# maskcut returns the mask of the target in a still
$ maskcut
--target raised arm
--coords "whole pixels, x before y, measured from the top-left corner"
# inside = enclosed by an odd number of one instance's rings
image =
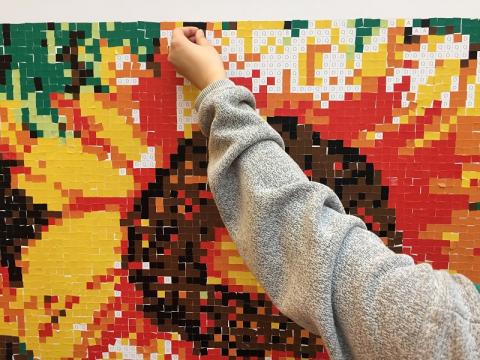
[[[444,271],[435,271],[427,264],[415,265],[410,256],[393,254],[375,234],[367,230],[360,218],[346,214],[339,199],[331,189],[320,183],[309,181],[300,168],[284,150],[283,139],[256,112],[255,98],[247,88],[236,85],[228,79],[219,79],[209,84],[198,96],[195,105],[203,134],[208,137],[209,160],[208,171],[209,184],[223,221],[246,263],[280,311],[307,329],[322,336],[332,358],[428,358],[433,357],[480,358],[480,297],[474,285],[462,275],[451,275]]]
[[[194,27],[174,29],[168,58],[176,69],[202,91],[194,103],[203,134],[209,138],[209,183],[223,221],[248,266],[267,292],[275,305],[286,315],[309,330],[322,336],[332,358],[398,359],[435,358],[478,359],[480,344],[480,296],[471,282],[462,275],[451,275],[444,271],[435,271],[427,264],[415,265],[410,257],[392,253],[376,235],[368,231],[360,219],[346,214],[339,199],[331,189],[308,179],[284,150],[283,140],[256,112],[255,98],[249,90],[227,79],[219,53],[207,41],[202,31]]]

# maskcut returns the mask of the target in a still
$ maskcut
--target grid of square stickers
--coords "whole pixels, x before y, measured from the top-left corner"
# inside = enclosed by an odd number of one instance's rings
[[[178,75],[167,59],[172,30],[178,26],[196,26],[203,29],[209,42],[218,50],[230,79],[254,92],[258,114],[284,138],[287,151],[310,179],[332,187],[349,213],[360,217],[393,251],[411,255],[417,263],[426,262],[437,268],[464,275],[480,285],[479,191],[480,167],[480,21],[476,19],[435,18],[427,19],[381,19],[150,23],[146,22],[3,24],[0,31],[0,307],[0,359],[121,359],[262,358],[281,359],[329,357],[321,338],[307,332],[279,312],[243,263],[217,212],[207,181],[207,141],[200,133],[193,105],[199,91]]]

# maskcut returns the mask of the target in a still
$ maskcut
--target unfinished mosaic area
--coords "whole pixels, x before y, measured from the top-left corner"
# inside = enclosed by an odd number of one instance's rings
[[[328,358],[321,339],[299,327],[277,310],[245,266],[220,219],[207,184],[207,142],[199,130],[193,104],[199,91],[178,75],[167,60],[169,38],[175,26],[194,25],[204,29],[208,40],[220,51],[230,79],[254,92],[259,114],[283,136],[288,152],[310,178],[333,188],[350,214],[358,215],[395,252],[409,254],[418,262],[428,262],[435,268],[463,274],[480,285],[480,20],[471,19],[431,19],[361,19],[347,20],[187,23],[70,23],[2,24],[0,43],[0,359],[143,359]]]

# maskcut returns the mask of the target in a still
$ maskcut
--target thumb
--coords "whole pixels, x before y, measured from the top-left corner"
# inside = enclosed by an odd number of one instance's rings
[[[210,45],[205,37],[204,33],[202,29],[198,29],[195,35],[196,39],[196,44],[203,46],[206,45]]]

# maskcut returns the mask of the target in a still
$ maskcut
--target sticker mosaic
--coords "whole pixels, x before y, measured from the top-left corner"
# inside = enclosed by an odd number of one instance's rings
[[[207,140],[200,134],[193,105],[199,91],[178,75],[167,60],[168,46],[173,28],[186,24],[203,28],[209,40],[221,54],[230,79],[254,92],[259,114],[284,137],[287,151],[311,179],[333,187],[349,213],[358,216],[395,252],[409,254],[418,262],[428,262],[435,268],[463,274],[480,285],[480,20],[471,19],[358,19],[348,20],[188,23],[66,23],[2,24],[0,35],[0,359],[143,359],[328,358],[321,339],[299,327],[277,310],[245,266],[220,219],[207,184]]]

